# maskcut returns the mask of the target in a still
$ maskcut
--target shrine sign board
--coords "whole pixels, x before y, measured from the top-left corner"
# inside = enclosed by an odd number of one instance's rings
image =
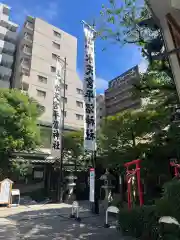
[[[8,204],[8,206],[11,202],[11,194],[12,186],[13,182],[9,179],[7,178],[0,182],[0,204]]]

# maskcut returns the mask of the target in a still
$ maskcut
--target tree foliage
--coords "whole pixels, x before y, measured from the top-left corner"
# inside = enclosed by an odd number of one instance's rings
[[[83,150],[83,132],[81,131],[71,131],[73,132],[68,132],[64,133],[63,139],[64,151],[70,151],[72,155],[73,158],[77,158],[78,156],[82,154]]]
[[[166,174],[169,170],[169,159],[178,155],[178,146],[180,142],[179,129],[177,125],[171,122],[171,117],[174,107],[178,102],[177,94],[172,73],[166,53],[164,43],[160,29],[152,17],[146,5],[138,6],[138,1],[134,0],[125,0],[122,2],[115,0],[109,0],[102,6],[101,15],[101,26],[99,28],[99,34],[102,39],[109,42],[117,44],[121,47],[125,44],[134,44],[140,47],[143,56],[149,63],[147,73],[141,74],[140,83],[136,85],[134,94],[147,102],[139,111],[126,111],[111,117],[108,117],[105,121],[99,137],[99,150],[105,160],[104,163],[109,166],[123,166],[123,163],[139,157],[144,158],[143,163],[144,169],[152,174]]]
[[[11,153],[15,151],[19,151],[30,150],[35,149],[39,143],[39,128],[37,124],[37,119],[41,113],[39,106],[34,100],[23,94],[19,90],[0,89],[0,117],[1,115],[0,122],[0,155],[1,157],[0,164],[3,163],[3,160],[7,160]],[[4,163],[7,165],[7,162]]]

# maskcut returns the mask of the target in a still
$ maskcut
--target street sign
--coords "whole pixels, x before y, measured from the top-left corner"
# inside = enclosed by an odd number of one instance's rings
[[[94,202],[94,198],[95,188],[95,170],[96,169],[92,168],[90,170],[90,185],[89,200],[90,202]]]

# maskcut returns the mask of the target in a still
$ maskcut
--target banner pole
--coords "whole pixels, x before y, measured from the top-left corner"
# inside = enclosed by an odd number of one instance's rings
[[[96,157],[96,98],[95,75],[95,59],[94,44],[96,36],[96,32],[94,28],[82,20],[84,30],[85,40],[84,51],[85,55],[84,60],[85,61],[84,68],[84,80],[83,84],[84,90],[84,101],[85,105],[84,110],[84,148],[85,152],[89,152],[90,154],[93,169],[92,167],[90,170],[90,187],[89,198],[91,209],[93,213],[99,213],[98,199],[97,186]]]

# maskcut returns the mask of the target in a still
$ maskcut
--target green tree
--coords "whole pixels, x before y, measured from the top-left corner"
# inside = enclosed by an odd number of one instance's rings
[[[85,155],[83,144],[84,139],[84,135],[83,131],[79,131],[65,132],[63,136],[63,152],[64,162],[68,164],[69,163],[70,163],[74,164],[75,170],[80,169],[86,169],[88,165],[90,160],[88,155],[86,153]]]
[[[66,152],[70,151],[73,158],[77,158],[82,154],[83,150],[83,131],[73,131],[69,132],[65,132],[63,136],[63,141],[64,151]]]
[[[40,105],[26,95],[22,94],[19,90],[0,89],[0,117],[1,115],[0,122],[0,166],[4,169],[8,169],[8,161],[10,156],[12,152],[17,151],[25,151],[23,150],[29,151],[35,149],[39,143],[40,138],[39,133],[39,128],[37,124],[37,118],[41,115]]]

